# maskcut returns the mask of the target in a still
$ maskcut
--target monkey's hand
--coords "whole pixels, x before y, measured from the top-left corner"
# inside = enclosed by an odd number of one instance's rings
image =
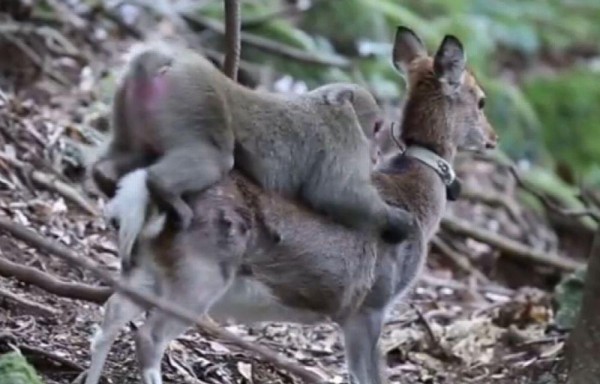
[[[381,236],[384,241],[393,244],[401,242],[407,238],[418,226],[416,219],[411,213],[403,209],[395,207],[389,207],[387,215],[387,222],[384,227]]]
[[[148,189],[153,201],[158,207],[162,211],[166,212],[168,219],[177,230],[187,230],[191,224],[194,214],[192,208],[183,200],[181,196],[173,194],[173,193],[162,186],[162,184],[150,179],[148,185]]]
[[[146,216],[146,210],[150,200],[150,196],[146,184],[147,173],[146,169],[142,168],[131,172],[125,175],[119,182],[116,194],[105,207],[105,218],[118,228],[118,245],[119,255],[124,265],[128,264],[133,246],[144,225]]]

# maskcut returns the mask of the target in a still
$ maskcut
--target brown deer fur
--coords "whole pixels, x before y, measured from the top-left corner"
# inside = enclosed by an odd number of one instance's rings
[[[131,284],[200,313],[207,312],[217,320],[233,318],[243,322],[274,321],[312,322],[330,320],[340,325],[343,333],[351,382],[358,384],[377,384],[385,382],[380,372],[377,345],[386,310],[414,282],[425,259],[426,243],[437,229],[446,205],[446,188],[439,175],[430,167],[413,158],[398,154],[379,166],[372,179],[386,202],[406,209],[416,216],[419,227],[411,238],[396,246],[337,224],[296,202],[262,190],[235,171],[228,177],[206,191],[188,199],[195,215],[190,230],[177,230],[160,215],[150,219],[133,252],[134,262],[132,268],[122,272],[122,278]],[[464,53],[458,40],[450,35],[445,38],[434,59],[428,57],[419,38],[410,30],[400,27],[396,35],[394,62],[407,76],[409,92],[402,128],[402,139],[409,145],[417,144],[427,147],[451,163],[457,150],[494,148],[497,138],[483,112],[483,94],[476,81],[464,68]],[[145,384],[161,384],[160,363],[164,350],[170,341],[186,330],[188,325],[153,310],[136,335],[136,348]],[[112,341],[121,327],[145,310],[116,293],[108,302],[104,322],[92,346],[92,362],[86,384],[96,383]],[[279,244],[264,232],[265,223],[283,235]]]

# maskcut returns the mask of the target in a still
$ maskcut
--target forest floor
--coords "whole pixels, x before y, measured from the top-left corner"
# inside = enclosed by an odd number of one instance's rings
[[[403,302],[398,303],[388,318],[380,345],[391,383],[561,383],[565,333],[555,326],[556,303],[551,288],[560,280],[561,268],[537,264],[517,252],[467,232],[484,229],[540,254],[583,255],[592,236],[563,239],[543,216],[521,205],[517,197],[518,187],[508,171],[488,159],[463,158],[456,167],[464,184],[465,196],[450,205],[439,235],[432,245],[424,277]],[[0,60],[2,79],[0,97],[0,215],[26,226],[115,272],[119,269],[113,234],[97,214],[105,201],[86,181],[82,183],[81,160],[73,142],[87,142],[90,129],[106,130],[108,103],[98,96],[102,83],[100,74],[110,73],[132,41],[111,36],[101,41],[70,26],[63,36],[70,44],[55,38],[51,48],[48,29],[0,36],[0,50],[9,60]],[[0,276],[0,353],[18,348],[42,375],[45,383],[71,383],[89,364],[89,341],[102,315],[99,304],[67,298],[16,279],[1,263]],[[300,381],[253,355],[190,331],[170,344],[162,364],[166,383],[292,383]],[[271,323],[248,327],[230,323],[226,329],[247,339],[275,350],[305,366],[323,369],[331,375],[333,383],[346,383],[342,342],[335,326],[328,324],[313,326]],[[98,280],[88,271],[69,266],[55,256],[0,231],[0,261],[8,261],[44,272],[65,282],[99,286]],[[132,339],[133,323],[121,333],[110,353],[104,373],[105,383],[139,383]],[[101,28],[89,20],[89,29]],[[453,223],[468,227],[457,231]]]

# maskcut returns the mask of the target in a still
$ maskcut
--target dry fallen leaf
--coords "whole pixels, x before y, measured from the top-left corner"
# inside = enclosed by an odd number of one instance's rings
[[[242,362],[241,361],[237,363],[237,368],[241,375],[245,378],[251,383],[253,383],[252,376],[252,365],[248,363]]]

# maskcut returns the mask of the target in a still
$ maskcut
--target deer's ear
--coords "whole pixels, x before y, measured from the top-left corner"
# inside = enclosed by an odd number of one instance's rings
[[[452,94],[456,92],[464,80],[466,67],[466,55],[462,43],[454,36],[450,35],[446,35],[443,40],[434,58],[434,70],[437,77],[439,79],[446,94]]]
[[[402,73],[406,74],[410,63],[415,59],[427,55],[426,49],[420,38],[410,29],[403,26],[398,26],[396,32],[393,49],[393,63],[396,69]]]

